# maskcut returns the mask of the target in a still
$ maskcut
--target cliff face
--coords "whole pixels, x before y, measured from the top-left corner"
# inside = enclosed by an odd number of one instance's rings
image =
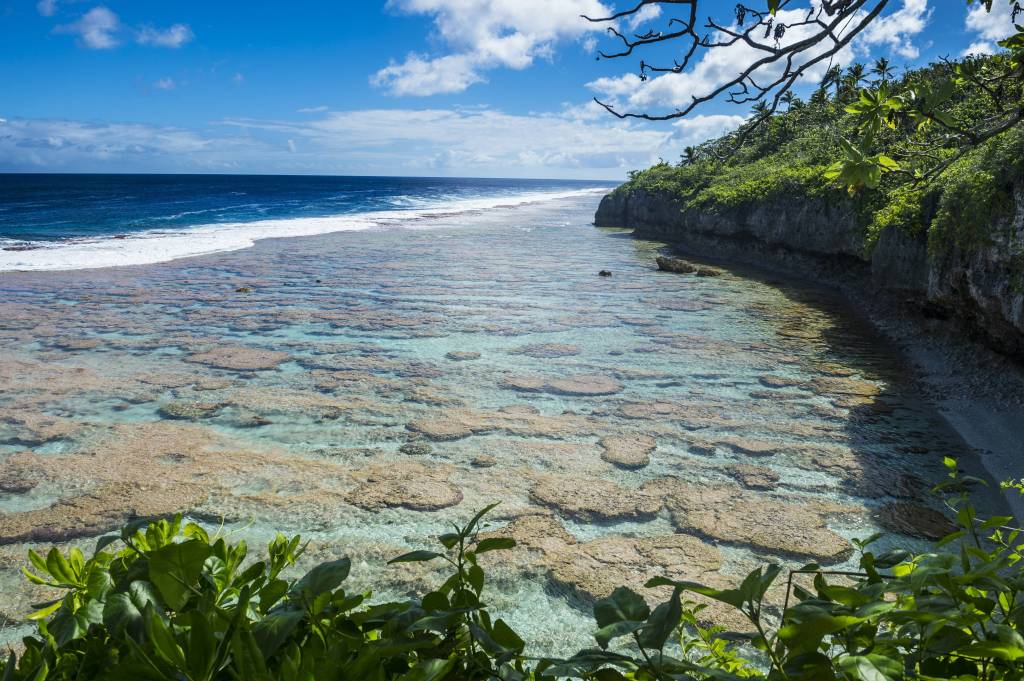
[[[1015,191],[1016,214],[991,230],[990,244],[967,253],[952,246],[937,256],[930,256],[924,236],[915,237],[892,227],[881,234],[869,259],[865,258],[865,234],[852,203],[814,198],[781,197],[718,210],[688,208],[670,193],[623,188],[604,197],[594,218],[597,226],[634,228],[636,236],[677,243],[686,250],[740,259],[757,264],[772,263],[808,276],[839,275],[863,285],[901,293],[964,322],[967,329],[1001,351],[1024,359],[1024,257],[1024,186]]]

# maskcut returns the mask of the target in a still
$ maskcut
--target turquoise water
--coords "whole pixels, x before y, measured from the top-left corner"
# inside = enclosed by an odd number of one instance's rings
[[[0,615],[15,623],[41,594],[23,583],[16,571],[27,547],[65,541],[85,545],[131,516],[178,512],[257,541],[277,531],[300,532],[312,540],[308,561],[348,552],[355,560],[354,581],[381,587],[380,596],[402,596],[438,581],[428,568],[384,568],[383,563],[498,500],[493,527],[515,522],[527,546],[493,563],[492,601],[544,652],[564,652],[588,642],[590,601],[612,580],[637,586],[652,574],[684,575],[724,583],[764,560],[851,565],[847,540],[881,528],[880,508],[899,503],[905,511],[933,505],[925,489],[942,475],[942,455],[971,456],[923,401],[891,348],[829,294],[726,270],[714,278],[659,273],[652,262],[665,246],[591,226],[597,196],[585,195],[458,215],[426,217],[404,227],[260,241],[253,248],[153,265],[65,272],[0,273],[0,458]],[[646,466],[625,468],[603,459],[602,437],[653,442]],[[731,506],[736,523],[702,513],[708,498]],[[678,534],[699,537],[701,549],[652,546]],[[896,534],[887,541],[920,547],[921,537]]]

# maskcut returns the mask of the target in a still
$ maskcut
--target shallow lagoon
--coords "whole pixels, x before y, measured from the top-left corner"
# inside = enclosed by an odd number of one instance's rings
[[[258,242],[255,248],[149,266],[56,273],[0,273],[0,618],[15,623],[45,594],[24,584],[18,573],[26,548],[68,541],[85,546],[131,517],[179,512],[258,542],[278,530],[310,537],[309,561],[347,553],[355,557],[354,585],[384,587],[377,597],[399,597],[436,583],[439,576],[423,566],[381,567],[387,558],[418,546],[488,503],[501,501],[491,524],[518,537],[522,547],[490,562],[496,580],[490,598],[541,651],[560,653],[587,643],[589,601],[612,586],[666,574],[724,584],[764,560],[846,566],[853,558],[848,540],[888,526],[909,534],[887,540],[913,546],[930,532],[927,487],[943,476],[941,457],[950,453],[974,464],[953,432],[925,405],[892,349],[830,294],[728,271],[710,278],[657,272],[652,261],[665,245],[590,226],[597,198],[583,197],[413,222],[408,227]]]

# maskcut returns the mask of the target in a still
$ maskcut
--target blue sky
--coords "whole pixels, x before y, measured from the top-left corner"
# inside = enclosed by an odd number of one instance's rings
[[[143,0],[0,0],[0,171],[141,172],[228,172],[618,178],[661,157],[676,159],[682,147],[735,126],[748,111],[717,103],[676,124],[623,123],[588,104],[595,93],[626,108],[664,109],[709,86],[745,56],[720,50],[686,74],[640,83],[633,73],[637,62],[595,60],[595,49],[608,45],[600,32],[577,16],[617,6],[611,0],[392,0],[388,2],[158,2]],[[991,16],[949,0],[891,0],[886,20],[844,55],[847,62],[886,56],[898,64],[912,66],[940,56],[987,50],[1010,26],[1001,0]],[[707,2],[705,13],[729,18],[735,2]],[[654,27],[667,22],[665,15],[649,17]]]

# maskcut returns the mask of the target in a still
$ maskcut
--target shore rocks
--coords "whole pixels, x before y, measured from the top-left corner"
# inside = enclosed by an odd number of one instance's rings
[[[522,355],[539,359],[559,358],[579,355],[581,351],[578,345],[561,343],[546,343],[538,344],[526,345],[509,351],[510,354]]]
[[[563,516],[586,522],[622,520],[641,520],[650,518],[657,514],[662,505],[660,497],[641,490],[625,488],[614,483],[595,478],[570,478],[563,476],[539,475],[530,490],[530,497],[534,502],[553,509]]]
[[[455,419],[442,417],[434,419],[419,419],[410,423],[406,427],[409,431],[420,434],[429,439],[437,441],[450,441],[465,438],[473,434],[474,430],[461,421]]]
[[[602,396],[615,394],[623,390],[622,384],[612,377],[595,374],[582,374],[558,378],[549,378],[533,376],[509,376],[502,380],[501,387],[522,392],[542,392],[557,395],[583,397]]]
[[[166,403],[160,406],[158,411],[161,416],[172,419],[198,421],[215,415],[224,405],[220,403],[206,403],[194,401],[175,401]]]
[[[450,360],[457,361],[469,361],[478,359],[481,357],[481,353],[468,351],[453,351],[446,353],[445,357]]]
[[[744,464],[736,464],[728,467],[725,471],[747,489],[758,490],[774,490],[777,486],[781,476],[775,471],[767,467]]]
[[[619,467],[627,469],[638,469],[646,467],[650,462],[650,456],[656,447],[655,439],[646,435],[636,434],[630,435],[607,436],[601,439],[599,443],[603,450],[602,459]]]
[[[401,453],[413,456],[424,456],[429,455],[433,452],[433,448],[428,444],[424,442],[409,442],[398,448]]]
[[[758,457],[775,455],[781,451],[782,445],[752,438],[737,436],[731,436],[725,438],[717,439],[716,444],[723,446],[739,453]]]
[[[677,258],[662,256],[656,257],[656,263],[659,270],[676,273],[687,274],[693,273],[697,271],[697,266],[684,260]]]
[[[288,353],[241,346],[221,346],[211,350],[195,353],[185,358],[185,361],[204,365],[216,368],[238,371],[251,371],[272,369],[291,358]]]
[[[671,477],[647,483],[642,489],[653,495],[662,494],[675,527],[682,532],[693,532],[726,543],[746,545],[778,554],[809,558],[825,563],[841,562],[851,554],[853,549],[849,542],[828,528],[826,522],[827,516],[852,510],[836,505],[809,499],[798,502],[784,501],[729,486],[693,485]]]
[[[420,511],[435,511],[459,504],[463,498],[462,491],[448,480],[447,467],[427,467],[417,463],[394,463],[394,464],[374,466],[353,473],[353,477],[361,481],[357,487],[346,495],[346,502],[368,510],[399,507]]]

